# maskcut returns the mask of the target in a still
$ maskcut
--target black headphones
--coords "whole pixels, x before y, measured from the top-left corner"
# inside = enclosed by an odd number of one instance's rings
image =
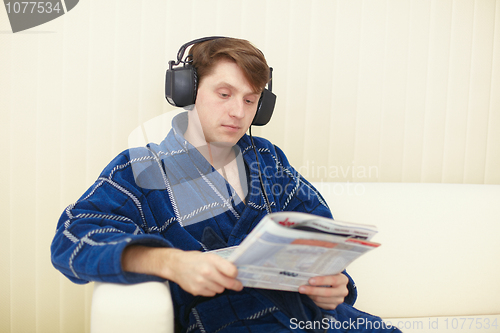
[[[166,99],[171,105],[179,107],[185,107],[195,103],[198,84],[198,79],[196,69],[191,65],[192,59],[188,61],[189,55],[184,59],[183,58],[185,52],[188,47],[194,44],[221,38],[227,38],[220,36],[215,36],[211,37],[206,37],[194,40],[182,45],[177,54],[177,61],[169,61],[169,68],[166,72],[165,95]],[[276,100],[276,95],[272,93],[272,69],[270,66],[270,80],[268,84],[268,89],[264,89],[260,97],[258,104],[257,111],[253,120],[252,125],[261,126],[267,124],[271,118],[274,108]],[[184,65],[173,68],[181,63]]]

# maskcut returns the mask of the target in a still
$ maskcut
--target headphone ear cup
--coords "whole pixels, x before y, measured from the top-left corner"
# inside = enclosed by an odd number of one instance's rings
[[[165,94],[166,99],[172,106],[183,107],[191,105],[195,103],[197,87],[197,76],[195,68],[189,65],[183,67],[171,69],[168,69],[166,73]]]
[[[276,95],[269,90],[268,89],[264,89],[260,97],[258,104],[257,111],[255,115],[253,120],[252,125],[258,126],[262,126],[267,124],[270,120],[272,116],[274,109],[276,101]]]

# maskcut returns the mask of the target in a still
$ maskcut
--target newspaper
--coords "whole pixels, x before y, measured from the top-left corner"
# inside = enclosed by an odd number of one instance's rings
[[[212,251],[226,258],[238,267],[238,279],[247,287],[293,291],[298,291],[299,285],[307,285],[310,277],[322,275],[332,275],[342,272],[350,263],[363,254],[381,245],[370,240],[377,232],[376,226],[371,225],[350,223],[298,212],[280,212],[266,215],[240,245]]]

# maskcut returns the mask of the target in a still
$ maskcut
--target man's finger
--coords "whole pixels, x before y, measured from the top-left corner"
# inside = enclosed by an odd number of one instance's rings
[[[208,257],[209,255],[209,259],[217,268],[217,270],[226,276],[232,278],[236,278],[238,274],[238,272],[237,268],[234,264],[223,258],[215,254],[211,253],[207,253]]]
[[[299,287],[299,292],[310,296],[333,297],[343,297],[347,296],[348,292],[348,288],[341,286],[343,285],[334,287],[330,286],[308,286],[304,285]]]
[[[346,285],[348,283],[348,279],[345,275],[340,273],[340,274],[335,275],[321,276],[314,277],[312,278],[308,281],[310,285],[315,286],[330,286],[334,287],[342,285]]]
[[[215,282],[223,287],[223,288],[238,291],[242,289],[243,287],[240,281],[239,281],[234,278],[229,277],[223,274],[219,274],[214,281]]]

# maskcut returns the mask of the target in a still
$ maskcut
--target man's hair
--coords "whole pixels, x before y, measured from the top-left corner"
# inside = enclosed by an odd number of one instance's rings
[[[270,79],[269,67],[262,52],[246,40],[227,37],[215,39],[195,44],[191,48],[189,58],[193,61],[192,65],[196,68],[199,83],[207,75],[209,75],[218,61],[222,59],[233,61],[241,68],[252,89],[257,93],[261,93]]]

